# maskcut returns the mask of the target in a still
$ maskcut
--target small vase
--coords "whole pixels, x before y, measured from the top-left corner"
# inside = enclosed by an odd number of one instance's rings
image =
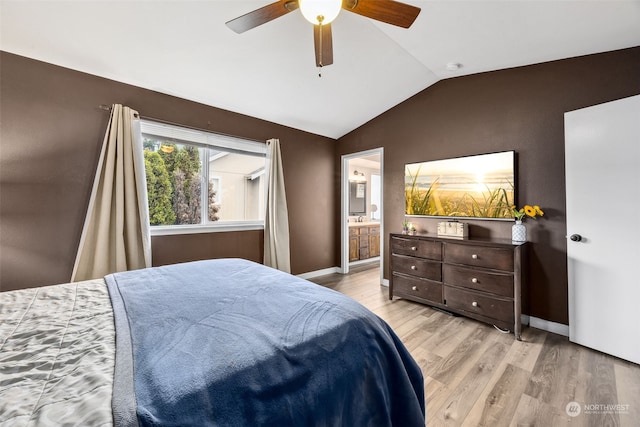
[[[515,224],[512,227],[512,241],[517,242],[525,242],[526,240],[526,227],[522,222],[521,220],[516,220]]]

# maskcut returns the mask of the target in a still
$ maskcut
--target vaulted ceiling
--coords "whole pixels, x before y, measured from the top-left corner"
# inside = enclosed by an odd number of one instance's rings
[[[313,27],[296,11],[239,35],[224,26],[227,21],[276,0],[149,1],[12,1],[0,0],[0,49],[9,52],[240,113],[336,139],[440,80],[470,74],[631,47],[640,45],[640,1],[518,0],[489,1],[405,0],[423,10],[409,30],[395,27],[343,11],[332,24],[334,64],[323,68],[320,78],[314,60]],[[459,68],[449,69],[448,64],[460,64]]]

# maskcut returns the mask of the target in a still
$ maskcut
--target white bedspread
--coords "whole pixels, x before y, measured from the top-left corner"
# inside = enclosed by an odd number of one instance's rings
[[[115,351],[113,316],[110,300],[104,279],[0,293],[0,426],[112,426],[111,402]]]

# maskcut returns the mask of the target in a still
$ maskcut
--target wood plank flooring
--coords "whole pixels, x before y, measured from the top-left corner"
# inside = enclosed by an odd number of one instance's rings
[[[364,265],[356,267],[349,275],[333,274],[311,280],[345,294],[355,299],[384,319],[400,337],[421,367],[424,375],[428,426],[541,426],[545,427],[568,426],[621,426],[640,427],[640,366],[569,342],[568,338],[525,326],[521,341],[515,341],[513,334],[505,334],[488,325],[469,319],[453,316],[420,304],[396,298],[392,302],[388,298],[388,288],[379,285],[379,268]],[[567,406],[576,401],[572,409],[581,411],[577,416],[569,416]]]

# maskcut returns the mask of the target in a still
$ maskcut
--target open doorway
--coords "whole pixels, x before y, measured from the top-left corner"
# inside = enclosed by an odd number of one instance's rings
[[[342,156],[341,203],[342,220],[341,235],[341,265],[342,273],[347,274],[350,268],[361,264],[378,262],[380,269],[380,283],[383,283],[382,270],[384,253],[383,240],[383,147]]]

